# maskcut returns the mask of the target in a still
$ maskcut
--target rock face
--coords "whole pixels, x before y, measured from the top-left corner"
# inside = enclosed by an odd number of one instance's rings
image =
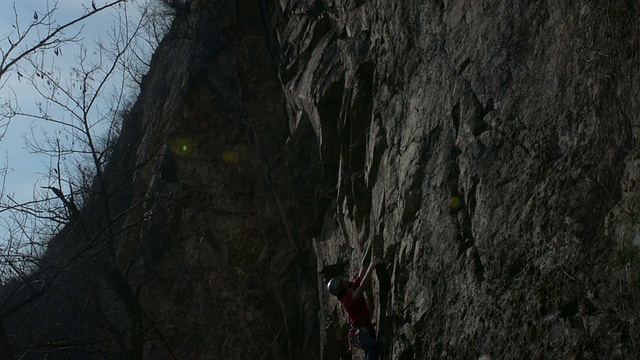
[[[108,259],[108,281],[96,292],[111,326],[124,338],[121,349],[134,350],[141,358],[348,359],[345,318],[338,302],[324,291],[325,281],[336,275],[357,273],[361,257],[375,235],[381,235],[392,285],[386,317],[390,358],[541,359],[630,359],[638,357],[640,241],[640,10],[635,2],[529,2],[273,0],[192,0],[189,13],[179,14],[170,33],[157,51],[137,102],[124,123],[120,144],[106,174],[110,179],[127,179],[110,183],[118,230],[101,256]],[[120,296],[116,284],[122,284],[131,296]]]
[[[280,74],[287,97],[293,137],[311,123],[318,143],[324,178],[336,186],[321,232],[313,240],[320,271],[345,263],[341,270],[356,271],[358,257],[373,234],[382,233],[393,281],[391,322],[394,334],[392,344],[393,358],[535,358],[633,358],[637,352],[633,343],[638,334],[636,291],[639,230],[639,92],[637,71],[639,62],[638,7],[630,3],[577,5],[524,2],[487,5],[456,1],[410,2],[361,2],[287,3],[279,33],[282,50]],[[329,329],[323,336],[323,358],[336,358],[333,336],[343,319],[337,305],[322,294],[321,329]]]

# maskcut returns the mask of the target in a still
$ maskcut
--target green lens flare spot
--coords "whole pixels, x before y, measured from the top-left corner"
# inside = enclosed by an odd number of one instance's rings
[[[194,143],[192,139],[188,137],[177,137],[172,140],[171,145],[173,153],[180,156],[189,156],[194,154],[196,149],[195,148]]]
[[[461,200],[459,197],[455,196],[451,198],[450,204],[451,208],[455,209],[459,207],[461,204]]]

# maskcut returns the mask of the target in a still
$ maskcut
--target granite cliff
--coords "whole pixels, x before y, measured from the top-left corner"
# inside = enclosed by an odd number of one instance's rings
[[[93,250],[81,252],[83,263],[55,283],[74,282],[46,299],[55,304],[65,303],[64,319],[76,326],[46,323],[67,340],[79,333],[97,341],[103,354],[121,354],[140,359],[348,359],[345,317],[338,303],[324,291],[325,281],[338,274],[354,274],[374,235],[381,235],[392,286],[384,315],[390,336],[389,359],[630,359],[638,357],[640,276],[640,45],[639,6],[635,1],[531,2],[272,0],[194,0],[178,13],[172,28],[156,52],[137,101],[124,121],[121,138],[104,175],[104,198],[84,207],[82,235],[92,231]],[[49,257],[85,246],[72,223],[50,246]]]

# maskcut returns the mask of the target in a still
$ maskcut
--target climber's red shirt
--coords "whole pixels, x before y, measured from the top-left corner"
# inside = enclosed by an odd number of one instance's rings
[[[358,325],[371,325],[370,311],[367,303],[363,295],[359,300],[355,301],[353,299],[353,293],[350,293],[342,297],[341,302],[349,317],[351,326]],[[353,281],[355,289],[360,286],[362,280],[359,276]]]

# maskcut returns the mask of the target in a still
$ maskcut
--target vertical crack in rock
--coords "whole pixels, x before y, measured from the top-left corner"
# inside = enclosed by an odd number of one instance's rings
[[[340,161],[338,131],[338,127],[341,117],[341,112],[344,95],[344,89],[345,83],[343,77],[329,85],[318,102],[317,110],[320,118],[321,128],[321,147],[320,151],[322,162],[323,175],[323,180],[327,189],[333,187],[337,184],[339,171]]]
[[[402,225],[408,225],[416,219],[418,213],[422,207],[423,203],[423,186],[426,168],[432,154],[431,149],[437,145],[436,141],[440,135],[441,129],[439,126],[430,131],[428,135],[421,142],[418,159],[415,164],[416,171],[413,175],[410,186],[407,189],[404,194],[404,206],[402,214]]]
[[[386,151],[388,147],[386,139],[387,136],[385,127],[380,114],[377,113],[373,115],[372,121],[372,125],[369,132],[368,153],[369,161],[368,159],[368,164],[365,170],[367,175],[366,180],[368,189],[372,189],[375,185],[379,175],[380,165],[382,158],[382,154]]]
[[[451,116],[453,124],[454,133],[454,137],[457,138],[460,132],[460,101],[456,102],[452,108],[451,112]]]
[[[344,210],[346,215],[355,222],[355,228],[360,230],[364,229],[364,222],[368,217],[370,209],[371,191],[367,185],[366,176],[367,145],[373,113],[373,83],[374,63],[366,62],[360,65],[355,72],[354,82],[349,91],[345,96],[342,108],[342,119],[338,128],[338,145],[340,153],[340,160],[338,204],[344,204]]]
[[[463,153],[455,146],[452,151],[452,156],[451,167],[447,183],[449,187],[451,199],[450,206],[450,213],[455,227],[456,235],[457,254],[456,257],[459,261],[463,256],[472,264],[474,277],[479,282],[484,281],[484,273],[485,269],[478,252],[475,242],[472,227],[472,222],[476,204],[476,190],[479,180],[478,176],[472,176],[470,188],[465,191],[461,186],[459,177],[460,173],[459,158]]]
[[[360,65],[356,73],[356,81],[351,109],[348,116],[351,116],[350,127],[349,158],[351,173],[351,192],[354,199],[354,216],[357,226],[361,228],[370,211],[371,194],[371,190],[366,181],[366,164],[367,142],[371,124],[373,112],[373,79],[375,67],[374,63],[370,61]]]

